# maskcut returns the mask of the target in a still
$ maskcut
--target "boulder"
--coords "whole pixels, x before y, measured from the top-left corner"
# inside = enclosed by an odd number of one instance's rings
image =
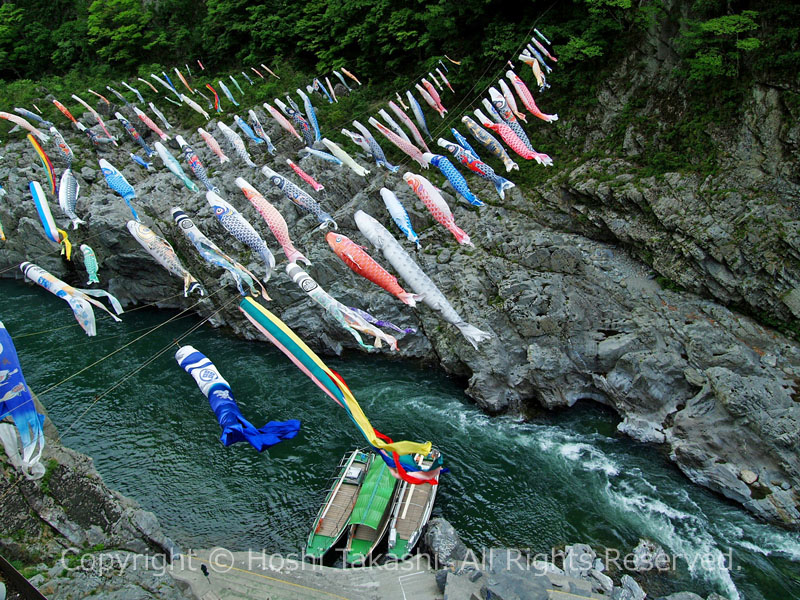
[[[632,562],[633,570],[640,571],[663,570],[669,568],[671,563],[670,557],[660,546],[649,540],[641,539],[632,552],[633,556]]]
[[[424,545],[432,564],[439,566],[451,566],[467,557],[467,549],[457,532],[449,522],[442,518],[434,518],[429,521],[423,539]]]
[[[596,554],[592,548],[586,544],[574,544],[565,548],[566,552],[563,567],[564,572],[567,576],[577,578],[586,578],[593,567]]]

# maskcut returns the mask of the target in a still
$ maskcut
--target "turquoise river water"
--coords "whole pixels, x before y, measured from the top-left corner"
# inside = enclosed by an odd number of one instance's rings
[[[432,440],[442,451],[451,472],[443,476],[435,513],[448,519],[479,556],[484,549],[512,546],[546,553],[578,541],[628,554],[642,536],[656,541],[677,558],[675,570],[637,577],[652,597],[680,590],[717,592],[729,598],[774,599],[800,598],[800,536],[759,522],[742,509],[688,482],[660,449],[640,444],[616,433],[616,416],[599,406],[587,405],[521,422],[510,417],[489,418],[472,405],[457,382],[429,367],[360,354],[325,361],[344,377],[375,426],[396,439]],[[208,355],[231,384],[243,413],[257,426],[269,420],[299,418],[303,423],[299,436],[258,455],[247,443],[223,448],[214,416],[191,377],[180,369],[174,359],[175,346],[92,405],[93,399],[199,322],[195,316],[185,316],[168,323],[117,354],[40,396],[67,445],[91,456],[106,483],[156,513],[165,532],[184,549],[220,545],[232,550],[255,549],[286,553],[300,552],[332,471],[345,450],[363,443],[342,411],[270,344],[240,341],[205,325],[183,340]],[[177,314],[145,308],[127,313],[120,324],[98,315],[98,337],[88,338],[76,324],[67,304],[41,289],[15,281],[0,281],[0,316],[15,341],[29,386],[40,393]]]

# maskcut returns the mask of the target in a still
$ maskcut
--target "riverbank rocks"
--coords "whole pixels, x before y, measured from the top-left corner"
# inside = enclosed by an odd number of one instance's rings
[[[612,593],[612,600],[644,600],[646,595],[641,587],[633,578],[628,575],[622,575],[620,581],[621,587],[616,589]]]
[[[431,519],[428,523],[423,540],[425,550],[433,564],[441,566],[451,566],[457,561],[463,561],[467,556],[467,549],[456,530],[447,520],[438,517]]]
[[[641,571],[650,571],[654,569],[668,568],[670,564],[670,558],[661,546],[649,540],[641,539],[632,552],[632,570]]]
[[[594,565],[596,554],[592,548],[585,544],[573,544],[575,545],[566,546],[563,566],[564,574],[570,577],[581,578],[587,577]]]
[[[79,562],[66,568],[60,563],[50,569],[34,576],[30,581],[50,600],[80,600],[92,597],[107,598],[117,600],[197,600],[193,594],[185,594],[165,568],[163,563],[150,556],[121,551],[88,553],[82,555]]]
[[[641,585],[628,574],[616,574],[618,584],[609,576],[602,573],[595,551],[587,544],[574,544],[563,549],[563,570],[556,565],[546,561],[532,560],[524,553],[516,549],[496,548],[479,558],[469,550],[465,560],[453,562],[436,575],[445,600],[476,600],[493,599],[516,600],[549,600],[560,593],[571,598],[626,600],[644,600],[647,596]],[[682,592],[660,600],[696,600],[700,597],[688,592]],[[715,600],[717,594],[712,594],[707,600]]]
[[[47,471],[40,480],[19,479],[4,454],[0,454],[0,498],[0,551],[8,560],[18,560],[25,565],[48,575],[37,580],[43,584],[41,590],[52,600],[90,597],[92,590],[109,592],[108,597],[132,600],[145,597],[178,599],[184,597],[168,574],[163,574],[163,563],[181,552],[177,545],[163,534],[155,516],[106,486],[94,468],[90,458],[62,446],[52,439],[47,439],[42,459]],[[121,566],[112,561],[120,556],[135,559],[140,569],[129,569],[130,561]],[[142,589],[152,590],[152,596],[142,596]]]

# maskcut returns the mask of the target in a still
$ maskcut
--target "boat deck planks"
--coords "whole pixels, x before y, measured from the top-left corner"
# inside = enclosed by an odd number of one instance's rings
[[[353,535],[353,539],[368,541],[373,542],[377,540],[378,534],[377,530],[367,526],[361,525],[355,526],[355,531]]]
[[[396,525],[397,533],[400,538],[407,539],[418,529],[423,518],[427,503],[434,490],[432,485],[423,485],[407,486],[400,501],[400,516],[406,509],[406,505],[409,493],[414,490],[411,498],[411,502],[406,513],[405,518],[398,518]]]
[[[344,482],[340,488],[318,530],[316,533],[326,536],[336,536],[341,530],[345,523],[350,517],[360,486],[350,483]]]

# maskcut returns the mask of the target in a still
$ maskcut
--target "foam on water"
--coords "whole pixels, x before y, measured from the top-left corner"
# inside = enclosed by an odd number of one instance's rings
[[[608,484],[605,490],[609,503],[622,514],[641,523],[644,535],[662,545],[674,556],[685,562],[691,574],[712,584],[732,600],[738,600],[741,596],[731,577],[730,566],[725,554],[719,547],[710,533],[707,521],[701,515],[688,513],[648,494],[642,493],[629,481]]]

